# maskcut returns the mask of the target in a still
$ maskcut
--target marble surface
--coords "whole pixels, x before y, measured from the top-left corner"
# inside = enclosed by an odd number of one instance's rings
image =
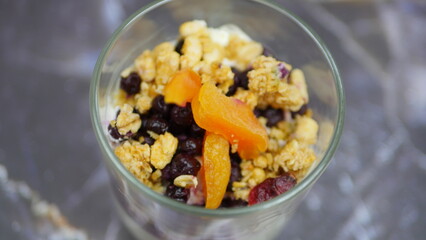
[[[133,0],[55,1],[15,0],[0,2],[0,185],[0,239],[132,239],[112,211],[106,171],[90,122],[88,97],[91,73],[98,54],[114,29],[130,14],[149,1]],[[302,17],[325,40],[341,71],[347,98],[346,122],[340,146],[331,165],[313,188],[279,239],[357,239],[423,239],[426,234],[426,158],[426,62],[426,2],[422,0],[357,1],[353,0],[313,1],[289,1],[279,0],[279,4],[287,7]]]

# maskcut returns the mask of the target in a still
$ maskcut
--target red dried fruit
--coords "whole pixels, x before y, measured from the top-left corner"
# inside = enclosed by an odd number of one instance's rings
[[[287,191],[295,186],[297,182],[296,178],[289,174],[285,174],[276,178],[269,178],[265,180],[261,183],[256,186],[250,191],[249,195],[248,204],[252,205],[266,201],[271,199]]]

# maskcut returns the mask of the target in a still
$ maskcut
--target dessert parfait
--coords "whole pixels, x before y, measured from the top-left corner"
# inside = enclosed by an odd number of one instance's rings
[[[303,179],[317,158],[311,146],[317,142],[318,123],[312,118],[312,111],[308,108],[309,97],[303,72],[287,63],[276,58],[261,44],[253,40],[235,25],[226,25],[216,28],[209,28],[205,21],[195,20],[181,24],[176,42],[160,42],[155,48],[145,50],[135,59],[133,64],[123,71],[115,100],[117,111],[116,117],[109,122],[108,131],[114,144],[116,155],[123,165],[141,182],[158,193],[186,204],[199,206],[211,209],[248,206],[266,201],[288,191]]]

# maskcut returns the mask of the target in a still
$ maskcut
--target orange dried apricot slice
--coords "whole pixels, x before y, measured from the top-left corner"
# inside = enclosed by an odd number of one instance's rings
[[[242,158],[249,159],[257,157],[259,153],[266,150],[268,143],[268,139],[266,130],[258,120],[250,108],[243,102],[234,98],[225,96],[213,83],[205,83],[194,97],[192,101],[192,109],[195,122],[202,128],[207,131],[222,135],[232,144],[238,144],[238,152]]]
[[[190,102],[199,90],[201,86],[201,80],[199,75],[195,72],[189,69],[185,69],[175,73],[171,79],[166,85],[164,89],[165,103],[172,103],[176,104],[180,106],[185,106],[187,102]]]
[[[202,170],[204,177],[204,191],[205,195],[206,203],[205,207],[211,209],[215,209],[219,207],[226,191],[227,186],[230,178],[231,170],[231,166],[229,152],[229,144],[227,140],[220,135],[215,134],[207,132],[204,140],[203,153],[203,170]]]

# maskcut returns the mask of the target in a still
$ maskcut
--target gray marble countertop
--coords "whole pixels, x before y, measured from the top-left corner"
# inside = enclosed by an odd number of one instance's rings
[[[132,239],[112,210],[107,175],[90,121],[88,96],[92,69],[101,49],[115,28],[132,13],[149,1],[124,0],[64,1],[41,1],[18,0],[0,2],[0,199],[0,239]],[[277,1],[302,17],[325,40],[341,71],[347,98],[346,122],[340,146],[331,165],[313,188],[291,221],[285,228],[280,239],[357,239],[425,239],[426,230],[426,151],[426,1],[400,0],[378,1],[356,0],[313,1],[282,1]]]

